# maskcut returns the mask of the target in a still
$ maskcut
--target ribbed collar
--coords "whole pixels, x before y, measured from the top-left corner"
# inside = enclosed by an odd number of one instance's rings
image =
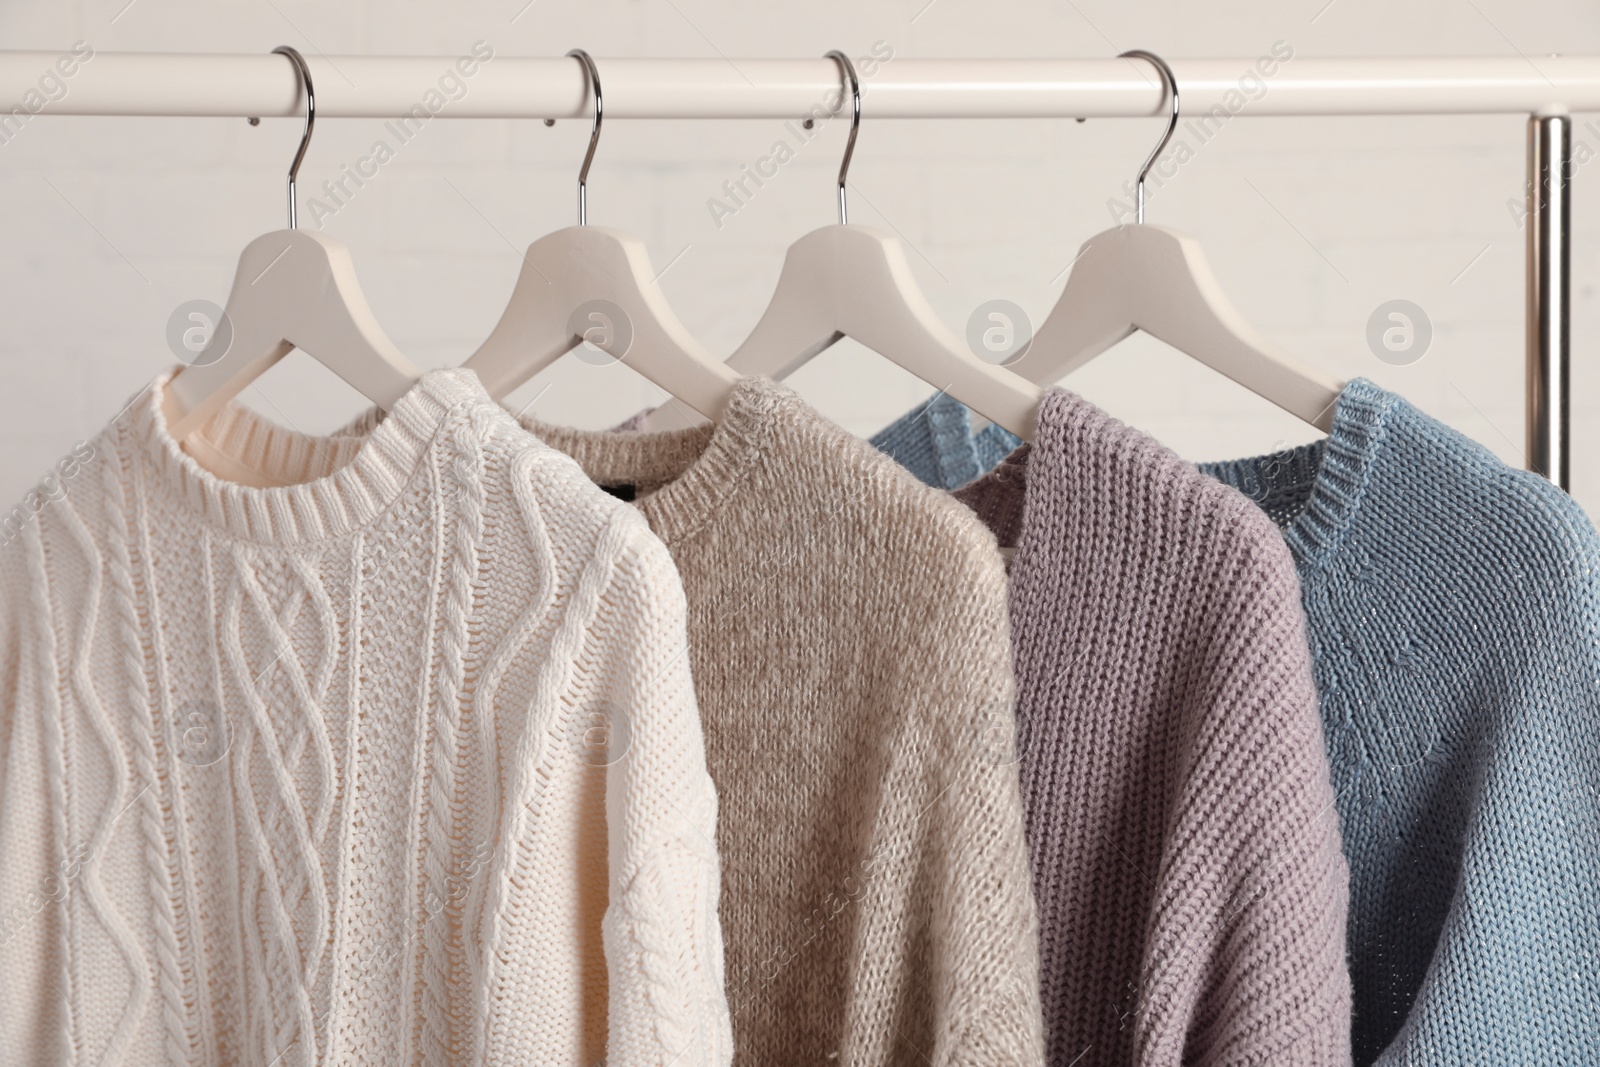
[[[312,437],[279,426],[232,402],[202,429],[195,451],[253,471],[252,484],[224,479],[200,464],[168,432],[162,405],[169,374],[156,379],[128,410],[129,430],[155,465],[160,483],[203,522],[238,538],[262,543],[289,544],[322,540],[348,533],[384,511],[400,494],[452,407],[491,402],[471,372],[452,369],[428,372],[371,432],[359,438],[347,436]]]
[[[872,436],[870,444],[909,469],[921,480],[938,488],[954,489],[978,478],[1022,442],[997,424],[989,424],[980,431],[972,431],[970,409],[947,393],[938,393]]]
[[[1332,428],[1327,438],[1283,452],[1237,460],[1200,464],[1201,471],[1230,485],[1264,506],[1280,525],[1300,570],[1317,570],[1337,555],[1358,515],[1399,397],[1360,377],[1347,384],[1337,400]],[[1274,500],[1290,502],[1286,507],[1270,507]]]
[[[657,536],[670,546],[692,536],[714,519],[780,432],[776,425],[807,410],[794,392],[765,377],[744,377],[733,386],[723,416],[713,425],[647,433],[578,430],[525,417],[521,425],[540,439],[574,458],[590,479],[603,486],[634,485],[637,494],[634,501]]]
[[[1000,545],[1017,547],[1010,571],[1014,574],[1032,567],[1036,554],[1058,551],[1049,531],[1053,508],[1078,506],[1074,493],[1111,491],[1121,481],[1136,480],[1143,484],[1168,483],[1192,469],[1164,444],[1125,424],[1081,396],[1058,385],[1046,389],[1039,410],[1034,441],[1022,443],[982,476],[952,493],[976,513],[996,536]]]

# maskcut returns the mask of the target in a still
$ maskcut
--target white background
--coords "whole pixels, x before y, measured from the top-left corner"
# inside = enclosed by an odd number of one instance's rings
[[[1523,442],[1523,233],[1509,205],[1521,203],[1527,123],[1520,117],[1294,119],[1251,117],[1247,108],[1149,199],[1148,219],[1199,236],[1233,301],[1268,337],[1342,377],[1368,376],[1520,465]],[[1600,7],[1581,0],[1313,0],[1197,3],[1070,0],[731,3],[726,0],[503,0],[448,5],[267,0],[8,0],[0,12],[3,48],[65,50],[81,38],[98,51],[264,52],[287,42],[311,56],[366,53],[458,56],[482,39],[499,55],[554,56],[584,46],[600,64],[616,56],[811,57],[836,47],[861,57],[880,40],[898,57],[1104,57],[1139,46],[1173,57],[1259,57],[1282,39],[1298,57],[1372,55],[1540,56],[1600,52]],[[80,439],[91,436],[173,358],[164,337],[169,314],[187,299],[225,301],[240,250],[256,235],[284,224],[282,184],[300,120],[57,117],[45,111],[0,147],[0,315],[0,500],[14,501]],[[899,232],[930,300],[958,334],[979,302],[1003,296],[1043,321],[1079,243],[1112,222],[1107,206],[1159,134],[1159,120],[873,121],[870,79],[852,177],[851,220]],[[324,226],[351,249],[369,301],[397,345],[423,367],[459,363],[492,328],[515,282],[521,249],[539,235],[575,221],[575,180],[588,122],[462,120],[434,119]],[[846,127],[833,121],[720,229],[706,203],[785,132],[776,121],[608,121],[590,181],[590,221],[634,232],[647,243],[678,316],[713,352],[729,353],[759,317],[791,240],[836,219],[832,181]],[[1149,338],[1133,337],[1066,383],[1194,460],[1253,454],[1310,439],[1316,432]],[[1593,514],[1600,510],[1600,368],[1595,361],[1599,189],[1586,168],[1574,180],[1574,491]],[[827,415],[859,434],[872,433],[932,390],[848,341],[797,373],[790,383]],[[591,366],[570,356],[517,395],[545,419],[599,428],[660,397],[628,368]],[[365,405],[349,388],[297,352],[244,395],[252,406],[307,433],[329,430]],[[1421,304],[1434,324],[1432,347],[1416,365],[1389,367],[1367,350],[1365,324],[1377,305],[1399,297]],[[379,120],[321,120],[300,178],[306,197],[386,135]],[[1600,152],[1600,118],[1577,115],[1575,137]]]

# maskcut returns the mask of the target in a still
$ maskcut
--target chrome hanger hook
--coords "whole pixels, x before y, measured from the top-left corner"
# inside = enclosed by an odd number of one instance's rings
[[[859,83],[853,63],[842,50],[831,50],[824,56],[836,61],[842,72],[842,78],[848,82],[852,100],[852,119],[846,147],[838,175],[837,183],[839,207],[839,221],[841,225],[847,224],[846,176],[851,162],[860,124],[861,112],[861,100]]]
[[[573,49],[566,54],[570,58],[577,58],[583,66],[588,86],[592,91],[595,101],[593,126],[587,150],[579,173],[579,225],[586,225],[586,181],[597,147],[603,116],[603,104],[601,86],[597,68],[591,56],[584,49]]]
[[[1165,90],[1171,99],[1171,113],[1169,122],[1163,136],[1141,166],[1136,181],[1136,223],[1144,223],[1144,187],[1146,175],[1171,138],[1179,121],[1179,92],[1175,76],[1169,65],[1159,56],[1149,51],[1136,49],[1121,53],[1119,58],[1141,58],[1149,61],[1156,66],[1162,78]]]
[[[305,155],[314,129],[315,111],[313,84],[307,63],[299,51],[291,46],[284,45],[274,49],[272,53],[288,56],[295,68],[306,99],[305,125],[299,145],[288,172],[287,186],[288,194],[288,228],[292,230],[297,228],[296,180],[298,171]]]

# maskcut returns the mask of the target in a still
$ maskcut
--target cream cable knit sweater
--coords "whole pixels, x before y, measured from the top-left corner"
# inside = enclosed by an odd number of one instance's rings
[[[717,833],[723,872],[722,912],[737,1063],[767,1067],[776,1064],[1032,1064],[1042,1062],[1037,935],[1011,729],[1011,673],[1005,577],[993,538],[963,505],[918,483],[888,458],[811,411],[794,393],[764,378],[738,382],[723,420],[713,428],[650,434],[592,433],[535,424],[533,432],[573,455],[601,485],[631,485],[645,518],[673,553],[688,597],[691,660],[720,807]]]
[[[716,812],[685,652],[685,601],[667,552],[634,511],[603,496],[569,459],[526,434],[462,371],[431,372],[366,439],[301,438],[234,408],[214,420],[203,452],[227,458],[254,487],[219,480],[173,443],[160,414],[161,379],[100,435],[61,493],[0,550],[0,1059],[7,1063],[378,1064],[721,1064],[731,1057],[717,906]]]

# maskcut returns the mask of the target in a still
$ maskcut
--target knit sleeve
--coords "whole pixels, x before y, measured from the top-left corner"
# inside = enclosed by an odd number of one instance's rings
[[[0,790],[4,790],[7,758],[12,733],[19,713],[19,701],[21,642],[16,616],[28,596],[20,547],[14,547],[10,542],[0,541]]]
[[[861,921],[852,958],[849,1049],[840,1062],[1008,1065],[1044,1062],[1037,954],[1038,925],[1030,878],[1016,759],[1012,674],[1004,572],[992,540],[960,505],[946,497],[950,510],[923,518],[931,529],[928,551],[940,558],[919,574],[904,617],[883,622],[897,628],[888,720],[902,733],[885,746],[892,754],[885,772],[872,846],[860,876]],[[920,1058],[906,1045],[908,1019],[932,1019],[928,1044],[916,1043]]]
[[[1600,1063],[1600,745],[1600,538],[1578,504],[1539,476],[1497,466],[1478,476],[1476,505],[1494,516],[1472,542],[1479,595],[1451,620],[1485,637],[1434,643],[1450,653],[1449,689],[1461,693],[1459,722],[1447,734],[1435,727],[1426,757],[1433,773],[1433,805],[1460,828],[1447,843],[1461,864],[1425,973],[1400,1030],[1375,1062],[1383,1067],[1442,1062]],[[1418,848],[1438,852],[1438,832],[1424,826]],[[1422,875],[1402,869],[1392,879],[1405,890]]]
[[[1206,635],[1181,685],[1195,713],[1175,724],[1182,740],[1171,748],[1163,850],[1158,868],[1149,872],[1153,888],[1138,983],[1126,1000],[1137,1063],[1259,1063],[1329,1067],[1350,1063],[1350,983],[1345,953],[1349,874],[1343,854],[1296,574],[1288,550],[1263,515],[1253,513],[1207,562],[1221,595],[1210,601],[1200,627]]]
[[[705,760],[703,735],[690,674],[685,598],[667,548],[639,521],[603,600],[605,613],[629,620],[607,651],[604,705],[590,711],[590,730],[604,731],[610,898],[603,921],[609,1004],[607,1063],[625,1064],[727,1065],[732,1059],[731,1023],[725,994],[722,938],[718,915],[720,873],[715,841],[717,800]]]
[[[0,1033],[5,1035],[6,1053],[21,1062],[66,1062],[70,1042],[65,998],[52,984],[66,982],[63,951],[68,910],[63,903],[73,891],[87,856],[79,843],[70,848],[62,832],[68,818],[59,801],[64,776],[60,759],[61,715],[48,662],[37,638],[25,641],[16,620],[27,611],[42,621],[41,633],[51,624],[43,555],[35,526],[28,526],[0,550],[0,615],[6,618],[0,652],[0,814],[0,946]]]

